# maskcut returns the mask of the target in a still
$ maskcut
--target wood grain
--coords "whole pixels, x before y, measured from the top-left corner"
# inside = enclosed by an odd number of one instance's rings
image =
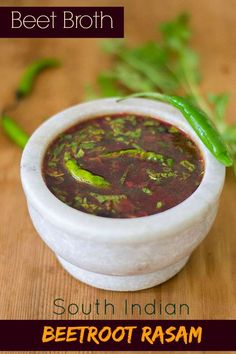
[[[21,153],[0,131],[0,188],[1,192],[0,235],[0,319],[76,319],[83,318],[126,319],[151,318],[231,319],[236,318],[236,220],[235,214],[236,202],[236,181],[231,172],[228,173],[218,215],[215,224],[207,237],[194,253],[186,267],[176,276],[167,282],[155,288],[134,293],[117,293],[98,290],[81,283],[72,278],[60,267],[53,254],[40,239],[33,227],[29,218],[19,176],[19,165]],[[0,39],[0,54],[0,108],[11,102],[13,91],[25,66],[37,57],[56,56],[64,63],[62,67],[44,74],[39,78],[33,95],[25,100],[12,115],[21,121],[26,130],[30,133],[47,117],[71,105],[83,101],[83,88],[86,83],[92,82],[100,68],[108,66],[109,62],[99,49],[100,40],[68,39]],[[76,1],[71,0],[69,5],[124,5],[126,21],[125,32],[128,40],[135,43],[158,37],[155,30],[157,23],[172,17],[184,10],[192,12],[193,44],[200,54],[204,79],[202,89],[212,91],[230,91],[232,98],[228,113],[228,120],[236,123],[236,23],[235,0],[164,0],[149,0],[148,5],[141,0],[111,1],[106,0]],[[54,298],[64,298],[66,304],[75,303],[86,306],[98,299],[102,305],[104,298],[115,305],[115,314],[107,313],[85,315],[80,314],[73,316],[67,313],[61,316],[53,315],[53,302]],[[189,304],[190,312],[175,315],[159,314],[152,316],[145,314],[125,315],[122,306],[126,298],[131,303],[146,304],[156,300],[157,304],[173,303],[178,305],[184,303]],[[32,5],[32,1],[0,1],[0,5],[24,6]],[[52,1],[47,1],[47,5],[68,5],[66,1]],[[34,5],[42,5],[41,1],[34,1]]]

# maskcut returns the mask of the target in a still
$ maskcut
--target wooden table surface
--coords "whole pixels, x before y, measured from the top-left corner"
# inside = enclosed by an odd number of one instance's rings
[[[19,177],[19,167],[21,151],[6,138],[0,130],[0,179],[1,201],[0,226],[0,319],[75,319],[79,318],[120,319],[186,318],[191,319],[236,319],[236,180],[231,172],[228,173],[217,218],[212,229],[207,237],[193,254],[188,264],[178,275],[158,287],[134,293],[120,293],[98,290],[76,281],[61,268],[53,254],[40,239],[30,221]],[[57,112],[83,100],[83,89],[85,84],[92,82],[100,69],[108,66],[109,62],[99,49],[100,40],[92,39],[0,39],[0,109],[11,101],[13,91],[25,66],[37,57],[56,56],[64,63],[62,67],[43,74],[39,79],[31,97],[27,98],[12,114],[30,134],[44,119]],[[227,118],[232,122],[236,122],[236,0],[150,0],[145,2],[141,0],[111,1],[107,0],[85,1],[52,1],[47,1],[47,5],[75,5],[125,5],[125,31],[127,39],[134,43],[158,37],[155,30],[159,22],[173,17],[182,10],[188,10],[192,15],[193,38],[192,45],[200,53],[203,78],[202,89],[215,92],[226,91],[231,92],[231,100]],[[147,304],[155,299],[158,305],[187,303],[190,310],[189,314],[163,315],[150,316],[146,314],[125,315],[121,305],[126,299],[131,303]],[[86,306],[98,299],[102,305],[105,299],[115,305],[115,315],[108,312],[106,316],[103,309],[98,316],[93,312],[88,316],[80,314],[73,316],[67,314],[60,316],[53,314],[53,302],[55,298],[63,298],[66,304],[75,303]],[[0,1],[0,5],[24,6],[32,5],[32,1],[19,1]],[[41,1],[34,1],[34,5],[42,5]]]

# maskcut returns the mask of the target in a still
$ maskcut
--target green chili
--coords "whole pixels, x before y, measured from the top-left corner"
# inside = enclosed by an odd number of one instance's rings
[[[164,163],[164,159],[163,155],[159,154],[156,153],[151,151],[147,151],[135,149],[127,149],[125,150],[120,150],[103,154],[99,157],[106,158],[114,158],[126,155],[126,156],[131,157],[135,157],[139,158],[143,160],[155,161],[159,161],[162,163]]]
[[[3,129],[5,132],[11,139],[14,142],[19,146],[22,148],[24,148],[29,138],[28,134],[24,131],[22,129],[13,119],[6,115],[3,115],[1,118],[2,125]]]
[[[36,78],[39,74],[39,73],[48,68],[56,67],[59,65],[59,61],[57,59],[51,58],[44,58],[38,60],[34,62],[27,68],[22,77],[20,81],[19,86],[16,92],[16,96],[18,99],[27,96],[31,91]]]
[[[75,160],[71,159],[65,159],[65,165],[68,171],[73,178],[80,182],[84,183],[89,184],[95,187],[104,188],[110,186],[110,183],[107,181],[101,176],[96,175],[87,170],[80,167]]]
[[[145,93],[141,93],[133,94],[119,100],[119,101],[127,98],[138,97],[145,97],[159,100],[170,104],[180,110],[183,115],[187,121],[204,144],[208,149],[215,157],[216,159],[227,167],[232,166],[233,162],[231,157],[228,151],[227,147],[223,141],[220,134],[214,126],[213,124],[204,112],[195,106],[191,104],[185,99],[181,97],[177,96],[171,96],[158,93],[150,92]]]

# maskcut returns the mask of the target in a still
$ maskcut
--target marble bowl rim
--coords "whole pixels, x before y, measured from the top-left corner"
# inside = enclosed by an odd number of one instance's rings
[[[149,242],[166,237],[174,236],[195,224],[206,214],[219,197],[224,184],[225,172],[225,167],[217,161],[203,144],[178,110],[164,103],[141,98],[129,99],[119,102],[114,98],[96,100],[76,105],[54,115],[38,127],[29,140],[23,152],[21,163],[21,178],[24,191],[28,201],[39,213],[47,221],[73,237],[80,237],[87,240],[93,240],[97,242],[120,243]],[[143,217],[122,219],[102,217],[82,212],[70,207],[55,197],[48,189],[43,179],[41,171],[42,160],[46,149],[50,142],[61,132],[80,121],[104,114],[109,114],[123,112],[137,114],[146,114],[170,123],[186,132],[199,147],[205,161],[205,173],[199,186],[193,194],[181,203],[161,213]]]

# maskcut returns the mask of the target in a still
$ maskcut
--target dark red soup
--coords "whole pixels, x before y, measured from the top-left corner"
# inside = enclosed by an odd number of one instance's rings
[[[187,135],[175,127],[171,125],[150,117],[124,114],[99,117],[77,124],[58,136],[47,149],[43,163],[43,175],[47,186],[52,193],[63,202],[74,208],[84,212],[100,216],[116,218],[127,218],[140,217],[162,212],[180,203],[190,196],[198,187],[202,179],[204,171],[204,164],[199,149]]]

